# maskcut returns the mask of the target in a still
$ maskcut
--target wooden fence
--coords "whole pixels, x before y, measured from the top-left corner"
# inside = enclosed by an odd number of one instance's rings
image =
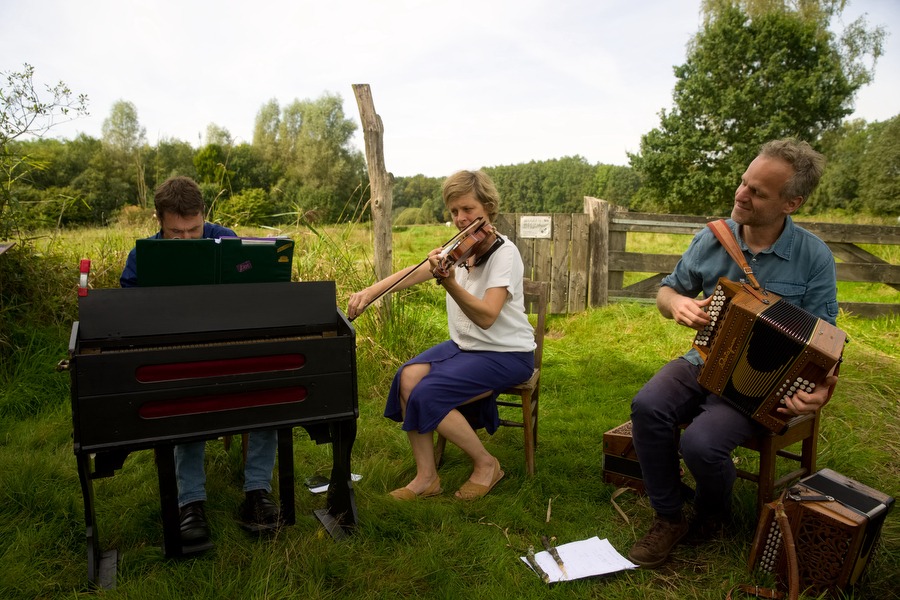
[[[655,297],[659,282],[674,269],[680,255],[653,254],[626,251],[628,233],[637,232],[693,235],[709,222],[721,217],[709,217],[627,212],[602,200],[586,197],[583,214],[532,214],[508,213],[499,215],[495,226],[513,240],[522,253],[526,277],[551,282],[550,312],[554,314],[572,313],[620,300],[650,301]],[[837,277],[839,281],[882,283],[900,291],[900,265],[891,264],[861,248],[857,244],[900,245],[900,227],[804,222],[800,225],[820,237],[831,249],[837,260]],[[891,313],[900,314],[900,303],[839,302],[842,309],[868,318]],[[624,287],[625,272],[652,274],[636,283]]]

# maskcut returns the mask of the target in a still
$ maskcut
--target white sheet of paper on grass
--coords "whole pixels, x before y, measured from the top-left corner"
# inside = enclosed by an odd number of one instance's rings
[[[548,576],[550,583],[607,574],[638,567],[616,551],[606,538],[602,540],[595,536],[591,538],[558,546],[557,551],[566,569],[568,577],[564,576],[553,557],[546,550],[535,554],[535,560]],[[520,559],[534,571],[525,556]]]

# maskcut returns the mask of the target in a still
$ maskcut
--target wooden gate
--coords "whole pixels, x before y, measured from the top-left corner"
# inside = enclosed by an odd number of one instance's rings
[[[632,213],[596,198],[585,197],[583,214],[542,214],[508,213],[499,215],[495,224],[499,231],[515,242],[523,257],[526,277],[549,282],[551,286],[550,309],[551,314],[571,313],[621,300],[653,301],[661,279],[673,270],[681,255],[654,254],[628,251],[626,245],[628,233],[637,232],[693,235],[716,217],[642,213]],[[809,222],[801,222],[801,226],[820,237],[831,249],[837,260],[837,277],[839,281],[881,283],[900,291],[900,265],[892,264],[861,248],[857,244],[900,245],[900,227]],[[900,313],[900,303],[840,302],[841,309],[866,317]],[[625,272],[650,274],[636,283],[624,286]]]
[[[587,308],[587,297],[590,261],[588,248],[589,230],[589,215],[568,213],[540,214],[506,213],[498,216],[494,224],[500,232],[510,238],[520,250],[525,266],[525,278],[550,282],[550,312],[554,314],[576,313]]]

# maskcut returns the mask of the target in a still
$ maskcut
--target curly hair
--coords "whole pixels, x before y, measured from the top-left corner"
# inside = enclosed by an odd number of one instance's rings
[[[768,141],[760,147],[759,155],[782,160],[791,165],[796,173],[786,182],[781,192],[782,199],[787,199],[800,196],[804,203],[817,187],[824,170],[826,161],[824,156],[812,148],[807,142],[798,140],[793,138]]]

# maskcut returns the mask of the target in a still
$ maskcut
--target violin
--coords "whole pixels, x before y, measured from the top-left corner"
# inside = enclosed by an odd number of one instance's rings
[[[443,245],[440,254],[441,261],[432,273],[439,284],[449,275],[449,268],[463,264],[468,260],[483,241],[492,235],[496,238],[492,246],[477,259],[476,266],[485,260],[503,243],[503,238],[497,235],[495,229],[483,217],[479,217],[467,227],[459,232]],[[412,268],[402,277],[367,303],[371,304],[379,298],[389,292],[413,273],[427,261],[427,257],[418,264]],[[348,320],[353,321],[354,317]]]
[[[449,275],[449,269],[453,266],[458,266],[466,262],[472,255],[482,242],[490,236],[495,235],[495,231],[492,225],[480,217],[451,240],[439,254],[441,261],[434,271],[435,277],[441,279]]]

